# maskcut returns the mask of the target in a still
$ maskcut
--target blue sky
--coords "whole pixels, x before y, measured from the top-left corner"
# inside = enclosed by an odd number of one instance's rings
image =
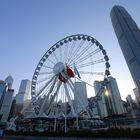
[[[13,88],[18,91],[20,83],[22,79],[32,79],[33,74],[37,64],[45,52],[56,42],[65,37],[69,35],[81,33],[90,35],[97,39],[104,47],[106,50],[110,59],[111,69],[111,73],[117,80],[121,95],[124,100],[128,93],[134,97],[133,92],[134,84],[127,66],[121,51],[111,23],[110,14],[111,8],[115,5],[121,5],[125,7],[131,15],[136,22],[139,27],[140,25],[140,20],[139,16],[140,10],[139,8],[140,2],[139,0],[78,0],[0,0],[0,79],[5,79],[6,76],[10,74],[14,77],[14,83]]]

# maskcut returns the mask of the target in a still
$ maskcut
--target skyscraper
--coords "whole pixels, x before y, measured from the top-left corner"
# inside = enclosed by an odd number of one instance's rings
[[[134,92],[137,105],[140,106],[140,96],[138,88],[134,88],[133,91]]]
[[[14,90],[12,89],[8,89],[8,90],[5,95],[2,106],[0,112],[2,115],[1,121],[4,122],[6,122],[7,121],[9,117],[12,104],[13,100]]]
[[[114,6],[111,11],[111,16],[112,24],[114,28],[117,38],[126,61],[132,76],[135,84],[138,89],[139,93],[139,97],[140,95],[140,31],[138,27],[135,22],[126,10],[121,6]]]
[[[121,98],[117,83],[115,78],[114,78],[110,76],[110,77],[107,78],[107,89],[105,89],[100,92],[101,87],[102,83],[102,81],[96,81],[94,82],[95,92],[96,95],[100,97],[99,98],[97,101],[98,106],[99,114],[101,117],[105,117],[109,115],[119,114],[123,114],[124,112],[123,104]]]
[[[26,106],[28,104],[26,104],[29,98],[30,89],[31,85],[31,82],[28,80],[22,80],[20,86],[19,91],[16,97],[15,114],[14,112],[15,117],[18,113],[19,112],[23,109],[22,108]]]
[[[94,81],[94,83],[95,95],[98,96],[97,99],[97,106],[100,118],[101,117],[102,118],[108,116],[108,112],[106,103],[105,98],[105,96],[103,90],[101,90],[102,82],[103,81]]]
[[[22,80],[20,86],[19,91],[16,98],[16,103],[24,103],[24,101],[28,100],[30,91],[31,83],[29,80]]]
[[[78,111],[77,109],[78,113],[79,112],[83,109],[80,103],[80,102],[81,102],[84,108],[85,107],[88,105],[87,94],[86,84],[83,82],[75,82],[75,94],[76,94],[78,95],[74,97],[75,103],[77,106]],[[80,101],[79,103],[79,99]]]
[[[8,87],[8,89],[11,89],[12,87],[13,81],[14,81],[11,75],[10,75],[5,79],[5,83],[7,83]]]
[[[122,101],[118,87],[116,80],[116,79],[110,76],[111,77],[106,78],[108,79],[108,83],[107,88],[108,86],[108,93],[109,91],[108,95],[110,96],[111,102],[113,109],[113,113],[116,114],[123,114],[124,112]]]
[[[2,102],[3,104],[4,97],[7,91],[7,85],[4,81],[0,80],[0,109],[1,111]]]

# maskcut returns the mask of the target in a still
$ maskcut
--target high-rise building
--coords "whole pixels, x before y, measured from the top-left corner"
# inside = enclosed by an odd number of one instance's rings
[[[137,105],[140,107],[140,97],[138,88],[134,88],[133,91],[135,95]]]
[[[75,82],[75,94],[76,94],[78,95],[74,97],[75,103],[77,107],[78,110],[76,111],[80,112],[83,108],[84,106],[84,108],[88,105],[87,94],[86,84],[83,82]]]
[[[4,81],[0,80],[0,109],[1,111],[1,107],[4,99],[5,94],[7,91],[7,85]]]
[[[102,81],[95,81],[94,84],[95,89],[95,93],[98,99],[97,102],[98,106],[99,114],[101,117],[105,117],[109,115],[119,114],[123,114],[124,112],[123,104],[121,98],[117,83],[115,78],[114,78],[110,76],[110,77],[107,78],[107,82],[108,81],[106,86],[107,88],[103,90],[101,90],[102,86]]]
[[[28,100],[30,91],[31,83],[29,80],[22,80],[20,86],[19,91],[16,98],[16,103],[24,103],[24,101]]]
[[[108,94],[110,97],[113,109],[113,113],[116,114],[123,114],[124,112],[122,101],[118,87],[116,80],[116,79],[110,76],[111,77],[106,78],[108,79],[108,84],[107,85],[108,89],[107,89],[109,93]]]
[[[4,122],[6,122],[7,121],[9,117],[12,104],[13,100],[14,90],[12,89],[8,89],[8,90],[5,95],[4,98],[2,106],[0,112],[2,115],[1,121]]]
[[[13,81],[14,81],[11,75],[10,75],[5,79],[5,83],[7,83],[8,87],[8,89],[11,89],[12,87]]]
[[[127,104],[129,107],[133,108],[133,100],[131,96],[132,95],[128,95],[126,98]]]
[[[102,89],[102,81],[94,81],[94,86],[95,94],[97,97],[97,107],[99,114],[100,117],[102,118],[108,116],[107,105],[106,104],[105,97],[104,93]]]
[[[24,107],[25,107],[27,103],[28,99],[29,101],[29,96],[31,84],[32,83],[28,80],[22,80],[20,86],[19,91],[16,97],[15,114],[14,112],[15,116],[19,113],[17,112],[20,112],[23,108]]]
[[[126,10],[121,6],[114,6],[111,11],[111,16],[112,24],[113,26],[120,45],[121,49],[126,61],[129,68],[130,72],[132,76],[137,89],[138,89],[138,96],[140,96],[140,31],[136,23],[135,22]]]

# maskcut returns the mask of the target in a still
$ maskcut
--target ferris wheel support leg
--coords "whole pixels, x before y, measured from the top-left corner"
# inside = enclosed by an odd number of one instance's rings
[[[71,79],[69,80],[70,81],[70,83],[68,82],[68,83],[72,91],[73,91],[74,94],[77,99],[81,107],[83,108],[83,110],[87,112],[88,117],[90,117],[88,110],[86,109],[86,107],[85,107],[75,92],[75,90],[73,88],[74,87],[74,83],[71,81]],[[72,83],[70,84],[70,83]],[[72,84],[72,86],[71,85]],[[72,86],[73,86],[73,87]]]
[[[58,82],[57,88],[52,98],[48,107],[47,114],[51,108],[55,98],[56,97],[62,83],[63,82]]]
[[[67,86],[68,85],[64,84],[64,87],[66,91],[66,95],[70,104],[72,111],[73,116],[77,116],[77,114],[75,112],[72,101],[68,92]]]
[[[40,112],[43,111],[46,101],[47,102],[50,95],[53,90],[56,83],[56,78],[55,78],[52,84],[52,86],[49,91],[49,92],[44,101],[41,107]]]
[[[39,95],[40,97],[40,95],[43,91],[54,79],[55,78],[56,80],[56,77],[54,75],[43,87],[37,94],[33,99],[34,101]]]

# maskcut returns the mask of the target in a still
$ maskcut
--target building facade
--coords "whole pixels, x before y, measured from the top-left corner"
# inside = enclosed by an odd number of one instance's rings
[[[15,116],[24,108],[22,107],[27,107],[25,106],[30,103],[26,103],[28,102],[30,93],[31,82],[28,80],[22,80],[20,85],[18,93],[16,97],[16,101],[15,110],[14,116]]]
[[[116,79],[110,76],[109,78],[108,76],[108,80],[107,89],[109,93],[108,92],[108,96],[110,96],[110,98],[113,109],[112,113],[115,114],[123,114],[124,112],[122,101],[118,87],[116,80]]]
[[[4,81],[0,80],[0,111],[3,103],[4,97],[6,93],[8,88],[7,89],[7,85]]]
[[[8,89],[12,89],[13,81],[14,81],[11,75],[10,75],[5,79],[5,83],[7,83],[8,87]]]
[[[83,108],[84,107],[85,109],[88,104],[87,93],[86,84],[83,82],[75,82],[75,94],[77,94],[77,96],[74,95],[74,100],[77,110],[77,112],[80,112]]]
[[[119,44],[126,61],[131,74],[137,89],[138,89],[138,96],[140,96],[140,31],[136,23],[135,22],[126,10],[121,6],[114,6],[111,11],[111,16],[112,24],[114,28],[116,35],[118,39]]]
[[[2,115],[1,122],[6,122],[8,120],[10,113],[10,112],[12,105],[13,101],[14,91],[13,89],[8,89],[8,90],[5,95],[4,98],[2,106],[0,112]]]
[[[100,118],[106,117],[110,115],[115,115],[115,114],[117,115],[122,114],[124,113],[123,102],[122,102],[120,94],[116,80],[116,79],[110,76],[110,77],[107,78],[107,83],[106,88],[102,89],[102,81],[95,81],[94,84],[95,90],[95,94],[97,97],[97,102],[99,113],[99,115],[102,117]]]
[[[102,81],[94,81],[94,86],[95,94],[97,97],[97,101],[96,99],[97,103],[97,107],[99,115],[101,118],[108,116],[107,105],[106,104],[104,92],[102,89]]]
[[[140,107],[140,97],[138,88],[134,88],[133,91],[135,95],[135,99],[138,106]]]

